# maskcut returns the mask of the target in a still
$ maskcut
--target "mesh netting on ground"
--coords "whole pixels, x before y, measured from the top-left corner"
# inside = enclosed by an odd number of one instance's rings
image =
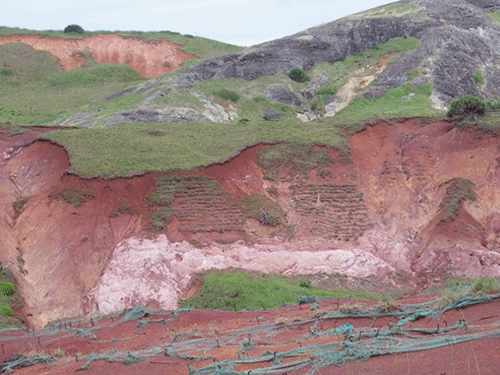
[[[86,339],[98,344],[105,343],[115,343],[129,339],[101,341],[99,329],[135,321],[138,330],[152,324],[163,328],[170,339],[145,350],[121,352],[114,349],[79,357],[77,361],[84,361],[81,370],[89,369],[95,361],[103,360],[115,363],[132,364],[163,355],[185,361],[191,375],[247,375],[250,370],[252,375],[292,373],[296,371],[313,375],[330,366],[341,366],[349,362],[366,360],[370,357],[428,350],[480,339],[500,337],[500,320],[483,325],[470,325],[463,318],[440,327],[435,320],[450,310],[459,310],[475,304],[482,304],[500,299],[500,294],[476,296],[465,296],[447,303],[441,299],[418,304],[374,306],[354,305],[348,309],[338,305],[334,311],[320,309],[324,302],[332,307],[332,301],[313,300],[310,312],[299,304],[300,318],[291,313],[289,318],[272,322],[257,317],[248,327],[210,334],[201,332],[197,335],[177,333],[172,329],[179,317],[190,313],[192,309],[181,309],[174,311],[155,311],[138,306],[121,317],[102,322],[98,318],[89,325],[80,327],[80,323],[66,321],[53,324],[42,331],[30,333],[29,337],[44,337],[43,344],[48,345],[67,338]],[[46,356],[28,358],[22,357],[8,359],[0,364],[0,372],[43,362],[53,366],[54,357]],[[9,342],[9,337],[0,337],[0,344]],[[238,359],[220,361],[216,358],[236,358]],[[387,324],[379,325],[382,320]]]

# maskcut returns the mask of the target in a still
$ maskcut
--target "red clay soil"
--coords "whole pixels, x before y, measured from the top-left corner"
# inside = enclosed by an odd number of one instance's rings
[[[16,374],[66,374],[76,371],[86,364],[91,354],[105,354],[116,362],[101,359],[90,363],[87,371],[91,374],[134,374],[138,373],[188,375],[188,365],[197,370],[219,364],[226,369],[225,360],[233,361],[235,374],[247,374],[250,370],[264,372],[279,363],[283,366],[281,372],[275,368],[273,373],[294,375],[313,374],[417,374],[421,375],[450,374],[497,374],[500,362],[499,300],[448,311],[433,318],[423,318],[400,326],[406,333],[385,334],[402,319],[390,314],[373,318],[339,317],[326,316],[363,302],[366,308],[375,311],[377,305],[372,302],[347,300],[320,300],[321,309],[310,311],[311,304],[251,312],[207,311],[179,312],[177,318],[170,312],[164,312],[123,323],[123,315],[93,320],[72,319],[55,323],[45,329],[32,332],[7,332],[0,334],[2,352],[0,358],[2,362],[14,355],[34,356],[47,355],[52,357],[53,362],[14,370]],[[318,357],[329,351],[356,354],[356,348],[369,349],[375,338],[381,336],[381,351],[398,341],[405,342],[409,349],[416,344],[440,339],[446,344],[439,348],[388,355],[377,355],[375,351],[369,359],[321,367]],[[328,333],[346,324],[353,324],[352,336]],[[397,309],[402,310],[410,304],[423,302],[419,299],[395,302]],[[305,363],[300,369],[292,370],[293,364],[301,361]],[[129,365],[122,363],[135,357],[143,357]],[[461,343],[452,344],[453,340],[468,339],[472,339]],[[245,350],[244,343],[250,341],[250,345]],[[320,365],[315,371],[313,364]],[[362,337],[370,333],[372,337]],[[167,349],[171,354],[165,355]]]
[[[86,60],[85,55],[89,53],[97,62],[104,63],[126,64],[137,71],[145,78],[153,78],[170,72],[181,66],[184,61],[196,57],[182,51],[181,46],[166,40],[152,40],[108,34],[91,35],[82,39],[49,38],[35,35],[0,36],[0,45],[11,43],[25,43],[37,50],[46,51],[58,58],[62,69],[67,70],[83,66]]]
[[[0,258],[10,260],[20,293],[26,301],[25,309],[18,312],[37,333],[11,344],[10,333],[2,333],[5,356],[37,350],[50,351],[60,346],[67,355],[54,367],[36,366],[19,372],[66,373],[82,366],[84,361],[73,362],[76,353],[136,351],[196,338],[201,335],[212,340],[183,354],[198,357],[206,351],[219,362],[226,358],[237,359],[245,334],[230,335],[230,329],[248,328],[257,345],[249,351],[249,356],[259,356],[266,350],[281,352],[300,347],[296,340],[317,344],[338,338],[330,336],[310,337],[311,323],[294,326],[289,321],[311,317],[307,307],[249,313],[193,312],[172,320],[165,315],[166,323],[152,323],[138,330],[133,323],[114,325],[117,321],[95,330],[96,339],[75,338],[74,326],[67,332],[41,331],[41,327],[54,320],[98,312],[99,307],[123,294],[128,309],[139,303],[166,308],[157,286],[168,278],[168,297],[175,301],[189,291],[191,278],[208,267],[239,267],[261,272],[279,272],[292,275],[305,273],[338,272],[354,280],[370,275],[393,285],[426,286],[452,275],[474,277],[500,275],[500,256],[499,141],[478,131],[457,131],[451,123],[441,122],[419,127],[412,120],[399,123],[370,126],[350,138],[353,164],[341,163],[338,151],[323,147],[336,161],[324,170],[289,176],[286,169],[273,180],[266,180],[254,157],[262,146],[250,147],[232,160],[194,172],[217,181],[225,192],[216,199],[221,214],[229,206],[233,215],[238,215],[236,200],[246,195],[265,195],[279,203],[287,213],[283,225],[273,229],[249,218],[239,229],[225,234],[221,222],[200,223],[201,232],[179,230],[190,220],[180,214],[162,235],[145,230],[151,210],[143,198],[155,190],[155,174],[116,179],[84,179],[65,173],[70,163],[64,148],[46,141],[32,141],[43,129],[25,129],[23,133],[0,131],[0,203],[5,209],[0,212]],[[317,373],[482,373],[497,373],[499,340],[498,336],[427,351],[371,358],[368,362],[351,363],[339,368],[332,366]],[[160,355],[128,366],[99,360],[91,364],[91,370],[97,373],[160,372],[186,374],[188,363],[197,368],[209,365],[213,359],[198,361]],[[476,184],[477,202],[460,202],[457,220],[443,223],[441,202],[445,195],[446,181],[456,177],[468,178]],[[463,310],[468,325],[480,331],[495,331],[486,317],[496,315],[499,306],[496,302]],[[189,199],[196,203],[199,217],[213,213],[214,206],[204,204],[198,190],[193,189],[188,197],[177,197],[174,206],[189,209]],[[274,324],[280,315],[280,328],[266,338],[255,328],[256,316],[266,316],[266,321]],[[80,205],[72,205],[64,200],[64,191],[92,191]],[[13,203],[22,196],[27,202],[19,213],[14,212]],[[445,318],[449,327],[461,318],[451,310]],[[237,371],[248,371],[261,364],[238,363]],[[438,320],[423,319],[417,323],[435,329]],[[147,271],[156,278],[143,285],[141,278]],[[371,322],[359,320],[354,327],[369,327]],[[387,319],[375,322],[373,327],[389,325]],[[333,323],[324,321],[322,331],[329,329]],[[225,346],[214,347],[215,337]],[[311,368],[287,373],[304,374]],[[226,243],[242,237],[246,242]],[[335,309],[333,302],[321,308]],[[304,360],[301,356],[282,360]],[[140,265],[127,269],[136,260]],[[338,319],[337,327],[347,321]]]

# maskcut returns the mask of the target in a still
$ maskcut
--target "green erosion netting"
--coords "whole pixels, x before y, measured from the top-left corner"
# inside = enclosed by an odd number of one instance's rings
[[[92,327],[79,328],[75,322],[71,325],[68,321],[50,325],[44,331],[30,333],[29,337],[44,337],[43,344],[56,344],[58,339],[70,337],[99,340],[99,328],[119,325],[136,319],[138,330],[150,324],[156,324],[158,328],[170,333],[170,339],[143,350],[120,352],[114,349],[79,357],[84,363],[79,369],[89,369],[94,361],[101,360],[128,365],[163,355],[187,361],[190,375],[247,375],[250,367],[252,375],[268,375],[299,372],[313,375],[332,365],[341,366],[349,362],[366,360],[371,357],[391,354],[406,353],[433,349],[479,339],[500,338],[500,320],[489,320],[487,325],[469,325],[463,318],[441,327],[432,320],[448,311],[500,299],[500,295],[465,296],[444,305],[442,299],[418,304],[399,305],[388,312],[379,307],[366,307],[349,312],[322,312],[321,308],[311,312],[311,318],[292,319],[273,322],[257,317],[252,325],[244,328],[227,331],[223,333],[192,335],[194,327],[184,327],[185,331],[176,332],[167,324],[174,323],[180,313],[189,314],[192,309],[181,309],[174,311],[155,311],[138,306],[110,324],[100,325],[103,320],[91,321]],[[6,372],[16,368],[54,361],[50,356],[27,358],[20,356],[0,363],[0,372]],[[227,354],[233,350],[234,360],[217,361],[221,349]],[[386,326],[375,326],[376,319],[390,317],[394,320]],[[421,319],[427,319],[422,326],[414,327],[407,324]],[[113,343],[130,339],[129,337],[118,340],[93,341],[97,343]],[[360,318],[368,318],[366,326],[359,327]],[[15,337],[0,337],[0,342],[6,343]],[[338,319],[342,319],[342,324],[336,325]],[[47,336],[56,336],[63,335],[46,340]],[[322,301],[318,299],[316,303],[321,305]]]

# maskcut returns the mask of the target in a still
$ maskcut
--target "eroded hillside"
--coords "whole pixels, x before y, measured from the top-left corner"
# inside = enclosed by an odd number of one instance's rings
[[[373,285],[426,286],[452,275],[472,277],[497,275],[500,269],[498,174],[499,141],[480,130],[458,129],[451,122],[439,122],[420,127],[411,120],[392,124],[380,123],[350,137],[351,156],[331,148],[290,144],[260,145],[246,149],[229,161],[188,173],[148,174],[128,178],[84,179],[65,173],[69,166],[68,156],[64,148],[46,141],[32,141],[41,130],[34,129],[21,132],[2,131],[1,198],[3,204],[1,245],[4,257],[16,264],[12,267],[26,302],[24,312],[31,323],[40,326],[52,320],[96,311],[106,313],[141,304],[156,308],[175,309],[178,300],[193,292],[194,275],[212,268],[223,269],[232,267],[262,272],[288,275],[311,274],[342,274],[353,280],[368,277]]]
[[[101,63],[127,64],[146,78],[156,77],[176,69],[185,61],[196,57],[181,50],[181,46],[166,40],[149,40],[110,34],[99,34],[80,39],[47,38],[36,35],[24,35],[0,36],[0,45],[4,44],[19,43],[27,44],[37,50],[46,51],[57,57],[61,67],[65,70],[82,67],[90,57]]]

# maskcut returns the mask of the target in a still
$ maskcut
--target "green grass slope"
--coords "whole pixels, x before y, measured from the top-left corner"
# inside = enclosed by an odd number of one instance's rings
[[[47,52],[35,50],[26,44],[15,43],[0,45],[0,124],[29,125],[50,125],[73,114],[85,111],[88,105],[124,89],[129,86],[148,82],[139,73],[126,65],[100,64],[91,59],[81,68],[65,71],[61,69],[56,58]],[[132,32],[116,32],[115,34],[155,40],[165,39],[181,45],[183,50],[198,57],[194,62],[209,58],[240,49],[239,47],[204,38],[167,31],[154,33]],[[0,35],[39,35],[45,37],[70,38],[80,38],[101,33],[66,34],[61,31],[38,31],[0,27]],[[109,112],[125,109],[134,109],[144,97],[137,95],[130,98],[120,98],[111,104]]]
[[[351,78],[373,75],[382,56],[389,56],[388,64],[418,47],[420,41],[410,38],[399,38],[382,45],[348,57],[334,64],[317,63],[307,73],[311,80],[328,75],[328,80],[313,99],[307,100],[299,94],[307,88],[310,82],[294,82],[285,72],[251,81],[241,79],[207,80],[193,84],[191,89],[171,87],[168,94],[151,103],[146,109],[161,109],[167,107],[186,107],[203,112],[200,95],[224,107],[233,106],[238,112],[238,118],[231,123],[147,123],[125,124],[104,128],[105,119],[118,111],[137,109],[145,96],[139,92],[86,106],[85,110],[94,112],[93,117],[99,117],[94,128],[68,131],[57,131],[48,133],[42,136],[67,147],[70,155],[73,171],[83,176],[99,176],[128,175],[149,171],[189,170],[228,159],[248,146],[264,142],[287,142],[323,144],[338,148],[348,154],[349,148],[346,135],[361,129],[365,123],[384,118],[419,116],[441,116],[442,112],[432,109],[430,98],[432,82],[415,89],[410,84],[388,91],[385,95],[371,99],[355,98],[349,106],[332,118],[322,118],[306,124],[297,119],[297,113],[310,109],[321,115],[325,110],[325,99],[334,94]],[[273,85],[290,87],[304,103],[303,108],[274,102],[266,98],[266,89]],[[159,89],[175,82],[178,72],[174,72],[165,78]],[[282,115],[277,122],[266,121],[266,113]],[[417,68],[411,76],[417,76],[421,73]],[[164,136],[150,135],[160,133]]]

